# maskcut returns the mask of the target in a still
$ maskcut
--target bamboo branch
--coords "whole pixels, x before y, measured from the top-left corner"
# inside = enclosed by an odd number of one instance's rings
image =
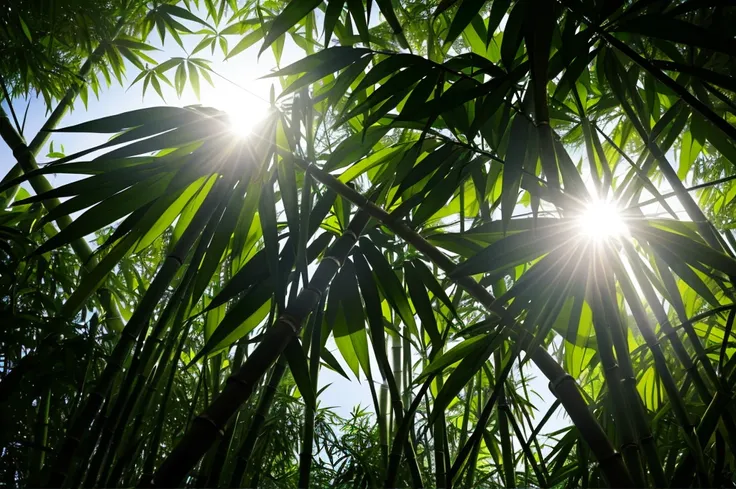
[[[542,348],[537,348],[529,354],[532,360],[549,380],[554,393],[561,402],[598,461],[611,487],[634,487],[632,479],[620,455],[613,447],[605,432],[590,411],[575,380]],[[426,256],[448,275],[455,269],[455,263],[401,220],[395,220],[385,211],[372,203],[364,196],[341,182],[331,175],[297,158],[292,158],[295,163],[311,173],[313,177],[362,209]],[[531,335],[526,331],[513,328],[513,321],[505,310],[486,289],[471,277],[451,278],[492,313],[499,315],[511,328],[511,333],[517,340],[528,339]],[[528,343],[524,341],[522,348]]]

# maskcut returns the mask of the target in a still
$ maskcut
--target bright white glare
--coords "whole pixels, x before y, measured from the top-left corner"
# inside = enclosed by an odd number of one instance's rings
[[[257,127],[258,123],[262,121],[266,114],[266,111],[259,108],[255,110],[247,110],[239,111],[227,110],[230,121],[230,130],[236,135],[242,138],[248,137],[252,133],[253,129]]]
[[[269,107],[269,103],[258,96],[253,90],[247,92],[227,84],[218,84],[217,88],[211,88],[202,94],[201,103],[218,109],[227,113],[230,121],[230,130],[233,134],[243,138],[248,137],[266,117]]]
[[[628,228],[624,221],[621,211],[617,206],[615,202],[599,200],[597,200],[588,204],[586,208],[579,218],[580,233],[594,240],[601,240],[620,237],[628,234]]]

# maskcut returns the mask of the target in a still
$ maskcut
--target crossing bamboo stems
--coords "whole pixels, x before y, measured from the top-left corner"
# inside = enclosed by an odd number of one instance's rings
[[[223,434],[224,427],[229,419],[252,394],[256,384],[284,350],[289,342],[297,336],[305,319],[321,300],[327,288],[349,254],[370,218],[369,214],[361,211],[354,216],[348,228],[332,247],[320,262],[307,288],[301,291],[294,302],[290,303],[274,324],[268,330],[261,341],[241,367],[228,380],[222,391],[205,410],[202,414],[196,417],[188,431],[165,460],[154,475],[152,483],[156,487],[176,487],[186,474],[190,472],[212,445],[219,435]]]
[[[90,425],[96,417],[100,407],[106,398],[125,361],[136,338],[147,324],[153,311],[184,261],[186,256],[204,228],[218,202],[222,178],[212,188],[189,225],[156,275],[124,329],[109,358],[105,368],[97,380],[95,390],[88,396],[87,400],[68,430],[52,468],[47,485],[51,487],[57,487],[62,485],[81,440]]]
[[[555,395],[559,399],[598,461],[601,469],[612,487],[633,487],[634,484],[623,460],[613,447],[606,434],[588,408],[574,379],[542,348],[536,348],[531,354],[531,359],[550,382]],[[365,211],[411,245],[449,275],[454,269],[455,264],[403,221],[392,218],[388,213],[371,202],[365,197],[327,173],[298,158],[292,158],[295,163],[310,171],[313,177]],[[505,321],[513,325],[503,308],[495,302],[495,298],[482,286],[469,276],[453,279],[492,313],[498,314]],[[512,335],[517,338],[527,334],[522,331],[512,331]]]

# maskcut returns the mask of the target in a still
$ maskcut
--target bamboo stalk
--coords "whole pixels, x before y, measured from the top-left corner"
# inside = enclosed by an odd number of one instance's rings
[[[287,368],[287,362],[286,357],[282,354],[272,370],[268,383],[264,387],[255,412],[245,438],[238,451],[235,467],[231,475],[230,486],[235,487],[241,487],[243,482],[243,478],[252,462],[251,457],[257,441],[260,435],[261,429],[276,393],[279,384]]]
[[[52,393],[50,387],[44,390],[39,402],[35,429],[34,442],[36,446],[32,454],[31,463],[31,467],[29,472],[33,479],[28,486],[33,486],[38,485],[38,480],[45,463],[46,453],[48,445],[49,417]]]
[[[633,487],[633,481],[621,457],[612,446],[606,434],[588,408],[574,379],[542,348],[536,348],[530,355],[532,360],[550,381],[555,394],[563,405],[598,461],[611,487]],[[446,256],[401,220],[395,220],[388,213],[371,202],[365,197],[327,173],[298,158],[291,158],[295,163],[310,171],[313,177],[365,211],[415,248],[448,274],[454,270],[455,264]],[[513,325],[505,310],[495,302],[495,298],[482,286],[470,277],[460,277],[453,280],[491,312],[500,315],[509,325]],[[529,334],[523,331],[511,331],[517,337]]]
[[[437,422],[433,425],[434,445],[435,474],[436,488],[441,489],[447,487],[447,479],[445,459],[446,429],[445,430],[446,422],[444,412],[438,416]],[[438,393],[442,390],[443,384],[443,377],[440,375],[436,377]],[[465,425],[465,429],[467,429],[467,425],[464,418],[463,422]],[[465,407],[469,407],[469,402],[467,402]]]
[[[224,179],[219,179],[200,207],[192,221],[180,238],[171,254],[167,257],[124,329],[102,373],[97,381],[95,390],[90,394],[84,406],[68,430],[54,463],[48,483],[50,487],[61,486],[81,440],[98,411],[122,368],[130,349],[136,338],[147,325],[151,314],[184,261],[185,257],[205,226],[218,202],[220,186]]]
[[[307,288],[301,291],[294,302],[290,304],[269,329],[262,340],[237,372],[231,376],[219,396],[194,421],[188,431],[159,468],[153,478],[153,485],[157,487],[175,487],[195,465],[214,442],[228,420],[251,395],[255,385],[288,344],[298,333],[305,318],[319,302],[330,283],[355,244],[371,217],[365,212],[358,212],[353,218],[348,228],[320,262]]]
[[[206,481],[203,487],[208,488],[213,488],[218,487],[224,465],[233,440],[234,429],[238,421],[239,416],[239,412],[228,426],[224,437],[219,442],[217,448],[213,453],[213,462],[208,474]]]
[[[602,266],[598,277],[601,284],[601,296],[611,299],[601,301],[608,322],[604,327],[609,331],[621,371],[621,387],[624,398],[625,406],[630,415],[630,419],[639,445],[640,445],[655,486],[661,488],[668,486],[659,457],[642,401],[637,389],[637,382],[632,363],[625,327],[617,307],[612,301],[616,294],[614,283],[614,277],[607,273]],[[610,256],[604,259],[609,263],[613,263]],[[646,476],[642,474],[643,478],[646,483]]]
[[[401,422],[397,427],[394,434],[384,486],[387,489],[394,488],[397,476],[402,453],[406,456],[413,482],[415,487],[423,487],[420,474],[414,456],[413,447],[409,441],[408,437],[414,415],[431,384],[435,376],[431,374],[425,381],[418,391],[417,395],[405,413]]]
[[[389,445],[388,444],[388,426],[389,406],[389,390],[387,385],[384,381],[381,385],[379,393],[380,412],[378,416],[379,434],[379,442],[381,447],[382,475],[384,475],[388,464]],[[300,485],[299,488],[306,487]]]
[[[156,421],[150,443],[150,450],[144,462],[143,469],[143,474],[153,474],[153,470],[156,461],[164,426],[170,394],[172,389],[178,364],[187,339],[190,326],[187,326],[184,330],[176,350],[174,360],[169,368],[169,373],[165,388],[160,403]],[[156,376],[163,379],[165,369],[162,363],[157,371]],[[149,402],[144,402],[143,406],[153,409],[154,400],[150,398]],[[192,401],[196,405],[196,396]],[[159,383],[154,379],[154,385]],[[163,359],[168,358],[163,355]]]
[[[310,482],[313,446],[314,442],[315,410],[311,405],[305,405],[305,418],[299,464],[299,477],[297,487],[300,489],[308,489]],[[322,321],[325,304],[325,298],[323,298],[316,310],[309,319],[312,324],[312,332],[310,344],[309,369],[310,376],[314,385],[317,387],[318,383],[320,364],[320,357],[322,346]]]
[[[479,370],[476,375],[477,379],[476,408],[477,412],[476,413],[477,424],[476,429],[484,430],[486,423],[481,420],[483,413],[483,398],[482,375],[482,370]],[[480,446],[479,440],[477,443],[473,443],[469,462],[465,486],[470,488],[474,486],[475,473],[478,453]],[[453,482],[455,477],[454,474],[458,472],[451,470],[449,476],[449,481]],[[506,459],[504,458],[503,468],[506,469]],[[509,454],[511,454],[510,445],[509,447]],[[510,438],[506,440],[510,443]],[[513,465],[513,460],[511,460],[511,465]]]
[[[117,447],[115,436],[118,421],[129,408],[131,397],[136,398],[144,385],[139,382],[134,384],[134,375],[127,375],[119,388],[110,413],[106,418],[100,434],[97,450],[91,460],[85,481],[85,487],[93,487],[97,485],[99,471],[103,468],[103,472],[99,475],[101,481],[105,481],[107,469],[111,468],[111,464],[102,462],[108,462],[108,455],[112,447]],[[145,339],[141,333],[128,371],[134,371],[140,360],[140,353]],[[88,459],[90,454],[81,451],[79,458],[84,461]],[[97,433],[88,433],[84,436],[94,439],[98,437]],[[128,392],[132,385],[133,393],[128,397]]]
[[[505,391],[505,378],[501,377],[502,369],[502,358],[500,349],[494,352],[494,361],[496,373],[495,377],[497,382],[501,382],[499,389],[497,416],[501,438],[502,457],[503,461],[504,483],[507,488],[515,488],[515,468],[511,436],[509,429],[509,421],[508,417],[509,409]]]

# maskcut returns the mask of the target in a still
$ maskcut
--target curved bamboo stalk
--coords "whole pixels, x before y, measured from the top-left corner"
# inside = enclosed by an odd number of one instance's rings
[[[358,212],[353,218],[348,228],[321,261],[307,287],[301,291],[294,302],[290,303],[245,362],[242,367],[230,377],[222,391],[205,410],[202,414],[195,419],[188,431],[159,468],[151,481],[154,487],[175,487],[196,464],[212,445],[218,436],[223,434],[223,428],[229,419],[252,394],[255,385],[286,347],[289,342],[298,334],[306,317],[318,304],[327,288],[349,254],[370,218],[367,212]]]
[[[590,411],[574,379],[542,348],[536,348],[533,352],[529,352],[532,360],[549,380],[556,396],[561,402],[598,461],[602,471],[612,487],[634,487],[633,481],[621,457],[612,446],[606,434]],[[451,273],[456,266],[453,262],[403,221],[395,219],[358,192],[344,184],[331,175],[298,158],[291,158],[295,163],[310,171],[313,177],[368,213],[423,254],[447,274]],[[495,302],[495,298],[481,285],[470,276],[452,279],[484,306],[488,311],[499,315],[509,324],[513,324],[505,310]],[[526,332],[512,330],[512,334],[517,338],[527,336]]]

